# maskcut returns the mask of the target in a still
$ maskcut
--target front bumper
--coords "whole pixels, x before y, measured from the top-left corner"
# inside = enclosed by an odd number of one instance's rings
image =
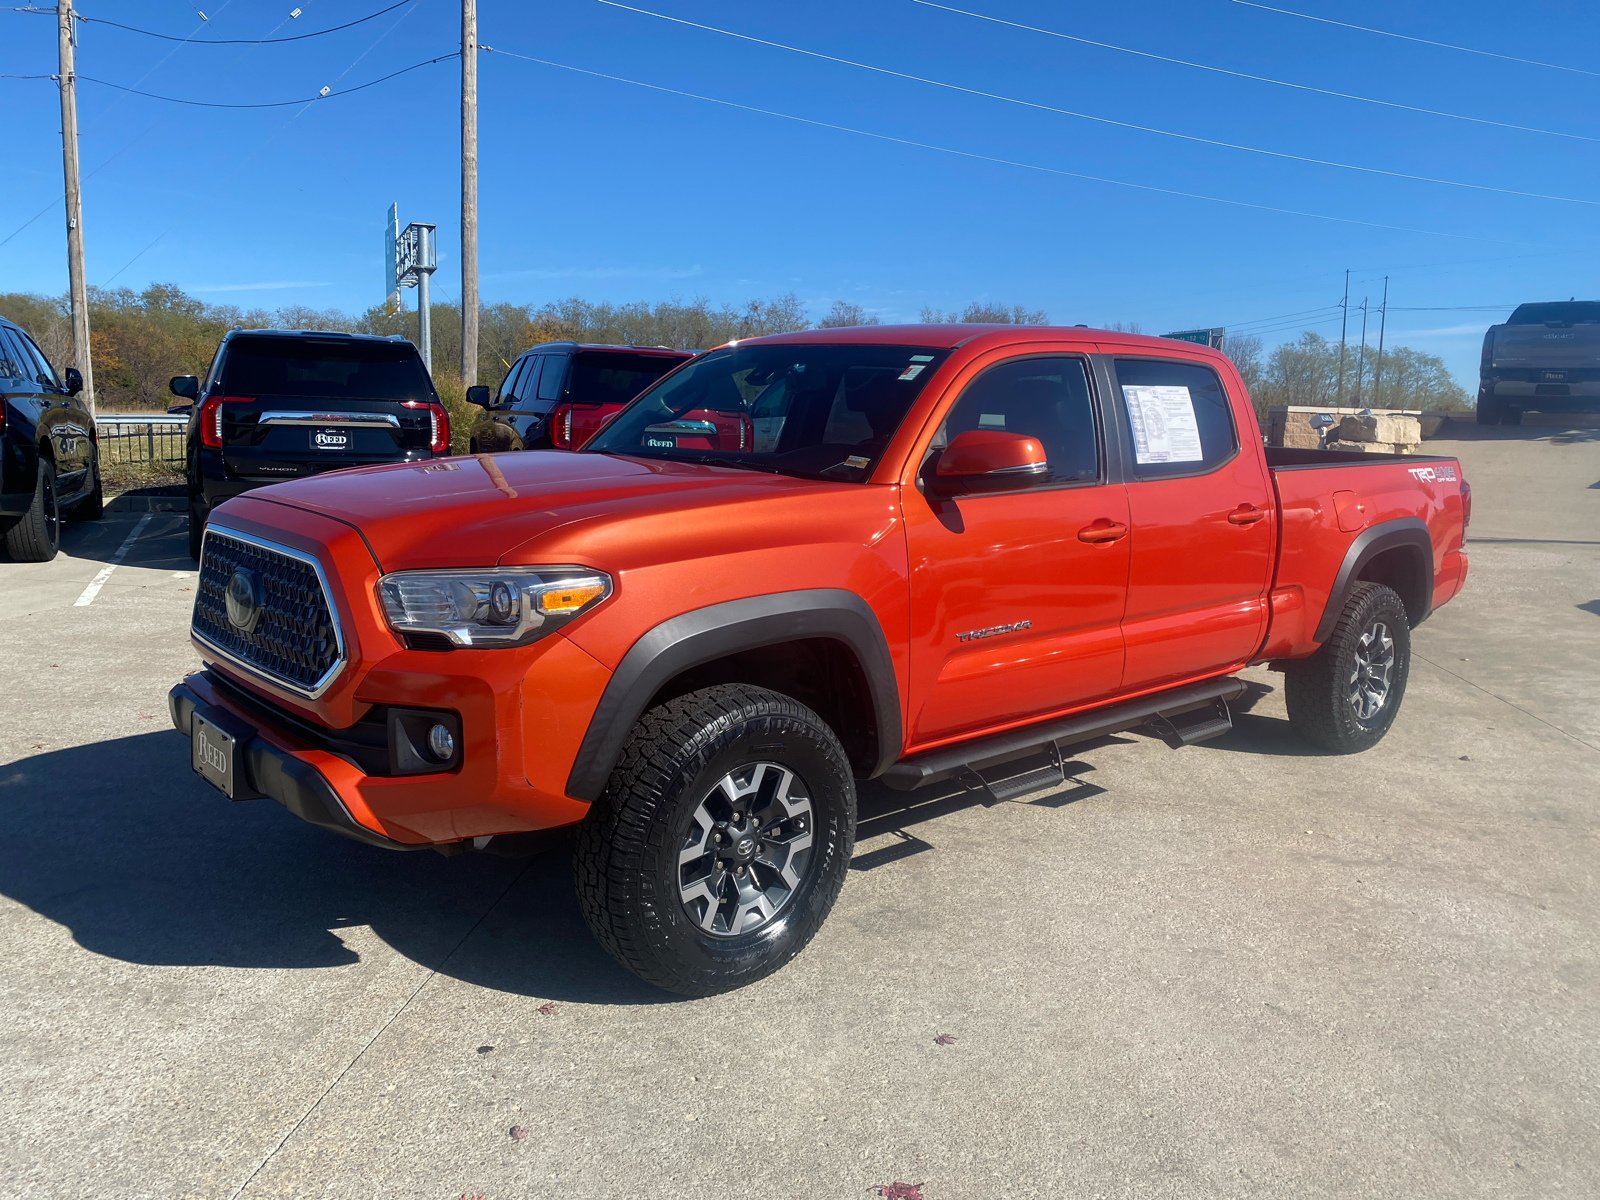
[[[203,715],[226,714],[211,719],[224,721],[241,732],[244,784],[255,793],[277,801],[293,814],[314,825],[366,843],[393,849],[422,849],[427,843],[407,844],[383,836],[356,822],[329,781],[312,765],[262,736],[259,729],[231,710],[210,703],[185,682],[174,686],[168,694],[169,711],[174,727],[187,737],[192,735],[192,716],[198,708]]]

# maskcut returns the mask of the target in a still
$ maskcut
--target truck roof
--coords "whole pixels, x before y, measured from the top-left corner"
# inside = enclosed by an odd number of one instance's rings
[[[964,323],[933,324],[879,325],[805,330],[738,340],[737,345],[766,344],[885,344],[954,349],[983,337],[993,345],[1019,344],[1040,341],[1062,344],[1094,344],[1111,342],[1159,352],[1172,357],[1225,357],[1218,352],[1197,344],[1166,338],[1079,326],[1052,326]]]

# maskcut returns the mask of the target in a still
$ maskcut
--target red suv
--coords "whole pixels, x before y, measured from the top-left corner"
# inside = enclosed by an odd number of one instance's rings
[[[514,363],[496,391],[480,386],[468,389],[468,399],[485,409],[474,421],[469,437],[472,453],[543,448],[574,449],[582,445],[645,388],[695,354],[656,347],[578,344],[571,341],[540,344],[523,353]]]

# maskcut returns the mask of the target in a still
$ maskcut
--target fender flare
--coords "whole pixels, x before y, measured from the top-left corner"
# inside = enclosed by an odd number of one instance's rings
[[[679,673],[737,652],[806,639],[830,639],[843,643],[854,655],[865,675],[876,725],[878,758],[870,774],[875,777],[900,757],[902,732],[899,689],[887,641],[874,611],[857,593],[832,588],[790,591],[730,601],[687,612],[655,626],[639,638],[621,660],[603,692],[575,758],[566,787],[568,796],[593,803],[600,795],[633,727],[659,689]]]
[[[1421,610],[1411,622],[1413,627],[1421,623],[1431,612],[1434,576],[1434,548],[1426,523],[1417,518],[1402,518],[1379,523],[1363,531],[1351,543],[1333,583],[1324,612],[1313,636],[1315,642],[1322,644],[1330,638],[1361,570],[1378,555],[1400,547],[1410,547],[1418,553],[1424,565],[1425,585]]]

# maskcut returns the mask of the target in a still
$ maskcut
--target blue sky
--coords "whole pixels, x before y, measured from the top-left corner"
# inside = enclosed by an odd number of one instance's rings
[[[1309,327],[1337,339],[1345,268],[1352,269],[1351,308],[1390,282],[1388,341],[1438,352],[1471,388],[1482,329],[1501,315],[1472,307],[1600,293],[1592,284],[1599,205],[1600,99],[1600,8],[1544,0],[1336,5],[1326,0],[1277,0],[1287,10],[1575,69],[1560,70],[1370,33],[1228,0],[1077,5],[1030,0],[952,0],[953,8],[1154,55],[1387,102],[1385,107],[1089,45],[910,0],[751,5],[724,0],[639,0],[651,12],[882,69],[876,72],[588,0],[479,0],[480,55],[480,267],[484,300],[538,303],[570,295],[615,301],[703,295],[718,303],[795,291],[818,317],[839,297],[892,321],[981,298],[1045,309],[1056,323],[1136,321],[1148,332],[1211,325],[1262,332],[1269,345]],[[85,81],[79,99],[89,281],[103,286],[173,282],[213,302],[359,309],[382,300],[382,223],[388,205],[440,227],[436,298],[457,297],[459,65],[451,59],[347,96],[270,109],[210,109],[133,96]],[[350,87],[459,47],[459,7],[451,0],[418,0],[342,32],[283,45],[181,45],[115,29],[105,20],[200,39],[287,37],[365,17],[393,0],[85,0],[79,73],[174,98],[232,103],[290,100]],[[60,206],[15,232],[61,190],[58,98],[50,81],[1,79],[9,163],[0,219],[0,290],[64,291],[65,241]],[[54,18],[0,11],[5,73],[54,72]]]

